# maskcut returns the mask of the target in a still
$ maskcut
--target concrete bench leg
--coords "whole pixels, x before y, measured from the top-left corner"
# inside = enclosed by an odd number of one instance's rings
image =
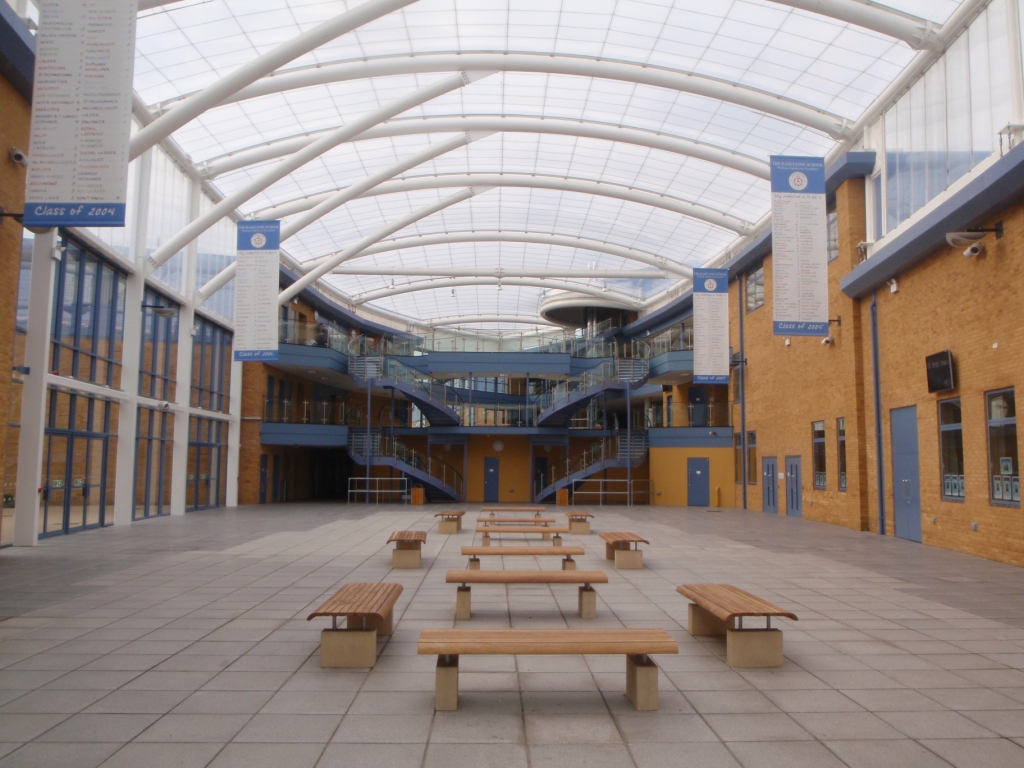
[[[482,546],[490,546],[491,544],[490,534],[485,532],[482,536]]]
[[[689,606],[688,619],[688,632],[693,636],[725,636],[728,629],[727,623],[692,602]]]
[[[550,532],[543,532],[542,535],[542,539],[543,541],[547,541],[551,539],[551,535]]]
[[[459,528],[458,521],[454,520],[446,520],[442,519],[438,524],[438,534],[454,534],[458,532]]]
[[[562,546],[563,542],[561,534],[555,534],[552,540],[553,546],[558,547]]]
[[[481,570],[481,560],[477,557],[472,557],[469,561],[468,566],[468,570]]]
[[[436,684],[435,709],[439,711],[454,711],[458,709],[458,697],[459,659],[458,655],[439,655],[436,670]]]
[[[456,613],[456,619],[467,620],[471,618],[471,588],[468,586],[461,586],[457,588]]]
[[[396,543],[396,548],[393,552],[393,558],[392,567],[396,569],[419,569],[421,566],[421,548],[419,542],[404,542],[400,541]]]
[[[605,547],[605,556],[606,560],[614,560],[615,558],[616,547],[613,543],[606,542]]]
[[[638,711],[656,711],[658,707],[658,667],[648,656],[627,654],[626,659],[627,695]]]
[[[574,520],[569,522],[570,533],[584,535],[591,533],[589,521],[583,520],[584,521]]]
[[[643,552],[638,549],[616,549],[614,555],[614,559],[616,570],[629,569],[643,569]]]
[[[596,609],[596,591],[589,585],[579,587],[578,606],[580,619],[596,619],[597,614]]]
[[[321,668],[370,668],[375,667],[377,630],[324,629],[321,634],[320,662]]]
[[[738,630],[729,628],[726,633],[727,637],[727,662],[730,667],[739,668],[783,667],[783,638],[782,631],[777,629]]]
[[[378,636],[390,636],[393,632],[393,611],[390,611],[382,621],[373,617],[368,617],[365,621],[365,629],[375,629]]]
[[[571,557],[567,557],[562,560],[562,571],[573,571],[577,570],[577,566],[576,562]]]

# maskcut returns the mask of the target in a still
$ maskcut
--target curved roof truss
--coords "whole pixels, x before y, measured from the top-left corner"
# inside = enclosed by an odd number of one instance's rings
[[[641,299],[621,292],[601,287],[571,281],[550,279],[513,277],[473,276],[467,277],[432,279],[411,282],[396,286],[355,295],[351,297],[354,304],[358,305],[391,296],[428,290],[445,289],[452,287],[480,285],[507,285],[535,287],[568,291],[597,297],[613,299],[631,306],[641,307],[643,303]]]

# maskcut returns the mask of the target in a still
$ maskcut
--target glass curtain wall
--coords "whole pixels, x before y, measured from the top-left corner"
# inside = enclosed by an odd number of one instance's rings
[[[228,426],[226,421],[192,416],[190,420],[189,433],[188,468],[186,491],[186,510],[192,511],[222,506],[226,504],[226,478]]]
[[[207,320],[197,317],[195,324],[196,331],[193,341],[191,403],[192,407],[223,413],[227,413],[229,408],[230,379],[233,333]]]
[[[136,457],[133,519],[139,519],[170,514],[172,456],[174,429],[174,417],[172,413],[148,408],[139,408],[136,444]]]

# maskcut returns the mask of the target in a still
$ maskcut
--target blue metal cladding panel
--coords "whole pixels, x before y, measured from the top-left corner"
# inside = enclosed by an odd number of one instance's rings
[[[891,410],[891,428],[893,483],[893,499],[895,536],[918,542],[922,541],[921,502],[916,405]]]
[[[693,373],[693,350],[680,350],[665,353],[652,358],[650,364],[650,379],[670,373]]]
[[[4,2],[0,4],[0,73],[28,102],[32,102],[35,58],[35,39],[28,29],[8,3]]]
[[[687,506],[705,507],[710,506],[710,462],[708,458],[687,458]]]
[[[261,444],[268,445],[307,446],[316,447],[348,447],[348,426],[305,424],[284,424],[263,422],[261,426]]]
[[[432,375],[453,373],[480,376],[503,374],[531,374],[540,377],[546,374],[559,375],[569,375],[573,373],[575,360],[567,353],[495,352],[431,352],[427,355],[412,357],[403,357],[397,358],[407,364]],[[597,364],[600,360],[581,360],[587,367]]]
[[[282,343],[278,346],[278,355],[277,364],[282,365],[292,365],[305,367],[311,369],[326,369],[341,373],[347,373],[347,357],[331,348]]]
[[[710,428],[706,427],[668,427],[648,429],[649,447],[654,448],[689,447],[730,448],[733,443],[733,431],[731,427]]]

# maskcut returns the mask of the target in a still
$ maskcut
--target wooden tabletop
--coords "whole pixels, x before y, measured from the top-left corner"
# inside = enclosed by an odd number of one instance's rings
[[[584,548],[572,546],[567,547],[543,546],[462,546],[462,555],[469,556],[558,556],[583,556],[585,552]]]
[[[422,531],[393,531],[387,542],[414,542],[425,543],[427,536],[426,532]]]
[[[427,628],[420,631],[418,654],[452,654],[483,655],[524,654],[557,655],[602,654],[678,654],[678,643],[663,629],[469,629]]]
[[[483,506],[480,511],[487,512],[542,512],[546,511],[547,507],[543,506]]]
[[[437,517],[450,518],[459,518],[464,517],[465,511],[461,510],[449,510],[440,512],[433,514]]]
[[[590,513],[582,511],[565,511],[564,513],[567,517],[572,518],[592,518],[595,516]]]
[[[754,616],[779,616],[798,620],[796,615],[734,586],[726,584],[690,584],[677,587],[677,592],[723,620],[728,621],[735,617]]]
[[[608,575],[601,571],[526,570],[452,570],[447,571],[446,583],[467,584],[471,583],[480,584],[577,584],[608,583]]]
[[[476,528],[476,533],[486,533],[490,534],[507,533],[517,533],[521,534],[532,533],[554,533],[556,534],[569,533],[568,527],[562,526],[529,526],[507,525],[483,525]]]
[[[402,585],[397,583],[350,583],[345,585],[327,601],[307,617],[307,621],[319,616],[345,616],[375,617],[383,621],[394,605],[403,590]]]
[[[538,517],[530,518],[497,518],[486,516],[477,518],[478,523],[503,526],[508,525],[546,525],[556,522],[555,518]]]
[[[649,541],[631,532],[605,532],[600,534],[600,538],[610,543],[632,542],[649,544]]]

